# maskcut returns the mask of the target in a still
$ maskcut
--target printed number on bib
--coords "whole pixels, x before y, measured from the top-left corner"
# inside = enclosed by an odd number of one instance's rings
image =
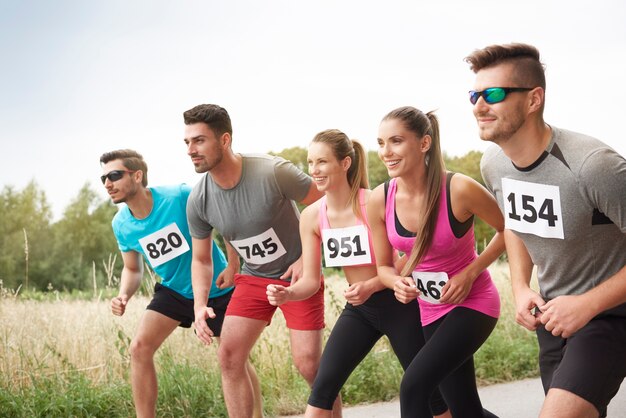
[[[558,186],[540,184],[503,178],[502,183],[505,217],[505,227],[519,232],[533,234],[541,237],[564,239],[560,194]]]
[[[259,265],[266,264],[273,261],[286,254],[286,250],[272,227],[266,231],[256,236],[241,240],[231,241],[231,245],[237,250],[246,263]]]
[[[322,238],[324,250],[325,267],[330,267],[349,266],[367,264],[371,263],[372,259],[369,242],[369,237],[367,229],[364,225],[351,226],[353,227],[325,229],[322,230]]]
[[[154,268],[183,254],[190,250],[190,246],[175,222],[145,237],[138,240],[151,266]]]
[[[435,304],[440,304],[439,300],[441,297],[441,293],[442,289],[448,281],[448,275],[444,272],[425,272],[413,271],[412,276],[420,293],[419,298],[427,302]]]

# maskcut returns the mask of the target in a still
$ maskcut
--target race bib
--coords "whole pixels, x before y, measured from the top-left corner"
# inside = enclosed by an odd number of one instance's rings
[[[531,234],[546,238],[564,239],[563,225],[560,196],[559,187],[503,178],[502,185],[505,221],[505,228],[520,232]]]
[[[365,225],[357,225],[353,227],[325,229],[322,230],[322,239],[324,250],[325,267],[334,267],[360,265],[372,263],[372,258],[369,241],[369,235]]]
[[[449,279],[447,273],[443,272],[427,272],[413,271],[412,276],[420,293],[419,298],[427,302],[434,304],[440,304],[439,300],[441,297],[441,293],[442,289]]]
[[[175,222],[149,235],[138,240],[151,266],[154,268],[183,254],[190,250],[190,246]]]
[[[256,236],[240,240],[230,241],[231,244],[245,261],[246,263],[259,265],[266,264],[273,261],[286,254],[286,250],[272,227],[266,231]]]

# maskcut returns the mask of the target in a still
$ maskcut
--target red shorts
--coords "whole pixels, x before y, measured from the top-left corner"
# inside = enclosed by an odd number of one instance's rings
[[[267,298],[266,289],[267,285],[274,284],[289,286],[289,281],[237,274],[234,279],[235,283],[235,289],[228,306],[225,315],[239,316],[247,318],[263,320],[269,324],[277,307],[270,304]],[[278,307],[282,310],[288,329],[301,330],[318,330],[324,328],[324,283],[322,278],[321,286],[317,293],[305,300],[288,302]]]

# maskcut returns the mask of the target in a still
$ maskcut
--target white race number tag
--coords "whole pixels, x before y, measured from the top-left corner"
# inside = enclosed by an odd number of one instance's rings
[[[328,267],[351,266],[356,265],[370,264],[372,260],[369,241],[369,235],[365,225],[357,225],[353,227],[325,229],[322,230],[322,239],[324,250],[325,265]]]
[[[505,218],[505,227],[519,232],[533,234],[541,237],[563,239],[564,237],[560,195],[558,186],[540,184],[510,179],[502,177],[502,184]]]
[[[240,240],[231,241],[231,245],[237,250],[246,263],[259,265],[266,264],[273,261],[286,254],[286,250],[272,227],[266,231],[256,236]]]
[[[190,246],[175,222],[161,229],[140,239],[139,242],[151,266],[154,268],[183,254],[190,250]]]
[[[440,304],[439,300],[441,297],[441,293],[442,289],[449,280],[447,273],[443,272],[427,272],[413,271],[412,276],[420,293],[419,298],[427,302],[434,304]]]

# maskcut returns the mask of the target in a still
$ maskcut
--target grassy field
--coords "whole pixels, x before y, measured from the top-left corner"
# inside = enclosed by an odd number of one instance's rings
[[[24,299],[6,291],[0,299],[0,417],[126,417],[134,415],[129,379],[129,362],[128,347],[138,321],[148,301],[147,297],[132,298],[124,318],[115,317],[110,313],[108,300],[101,295],[89,300],[81,300],[60,294],[50,295],[42,300]],[[178,328],[157,353],[159,389],[158,417],[226,417],[222,394],[215,346],[205,347],[198,342],[191,330]],[[535,336],[514,323],[507,265],[496,265],[491,269],[503,303],[502,316],[493,334],[476,355],[477,376],[481,385],[518,379],[537,375],[537,349]],[[276,416],[303,411],[309,390],[290,361],[288,336],[281,313],[277,314],[272,323],[264,332],[251,356],[261,380],[266,416]],[[384,401],[397,396],[402,371],[386,340],[382,339],[350,378],[342,392],[345,404]],[[338,277],[327,278],[326,303],[326,320],[330,329],[344,304],[341,294],[346,285],[344,280]]]

